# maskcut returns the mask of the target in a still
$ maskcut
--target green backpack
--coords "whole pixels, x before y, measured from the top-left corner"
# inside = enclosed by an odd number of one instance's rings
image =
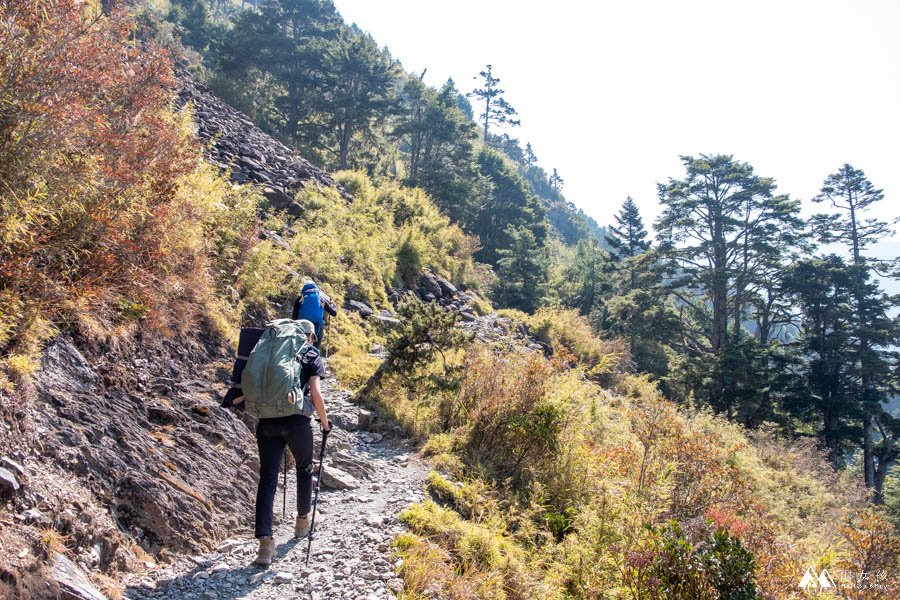
[[[247,412],[259,418],[271,418],[300,414],[309,417],[313,411],[312,403],[303,389],[302,375],[301,354],[309,347],[306,343],[306,335],[300,328],[297,322],[289,319],[278,319],[267,324],[262,335],[250,354],[241,377],[241,385]]]

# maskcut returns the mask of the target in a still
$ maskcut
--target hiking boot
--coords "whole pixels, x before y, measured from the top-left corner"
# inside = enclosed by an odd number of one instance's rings
[[[294,537],[297,538],[305,537],[309,532],[311,524],[311,520],[309,514],[303,516],[297,516],[295,522]]]
[[[257,556],[254,562],[254,564],[262,566],[267,566],[271,564],[275,553],[275,543],[273,538],[269,537],[261,537],[259,540],[259,548]]]

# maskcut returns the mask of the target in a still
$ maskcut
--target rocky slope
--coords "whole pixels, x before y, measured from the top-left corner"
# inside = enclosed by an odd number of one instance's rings
[[[33,582],[58,578],[40,570],[42,564],[62,550],[75,560],[69,570],[117,572],[142,567],[148,552],[164,558],[168,553],[207,550],[248,519],[246,515],[231,508],[253,502],[256,453],[251,432],[244,423],[218,408],[227,357],[209,341],[151,339],[138,336],[122,342],[74,341],[66,336],[55,339],[47,349],[33,386],[20,392],[29,396],[13,455],[21,465],[20,488],[5,507],[12,517],[0,536],[0,582],[25,597],[38,594]]]
[[[232,182],[240,184],[258,184],[263,194],[275,208],[287,211],[295,216],[302,214],[304,207],[294,199],[296,191],[310,185],[337,188],[345,199],[352,200],[352,196],[337,185],[329,175],[298,155],[294,151],[257,128],[247,116],[234,109],[210,92],[208,88],[183,72],[179,74],[178,106],[190,105],[193,111],[199,138],[203,142],[206,158],[212,163],[229,172]]]

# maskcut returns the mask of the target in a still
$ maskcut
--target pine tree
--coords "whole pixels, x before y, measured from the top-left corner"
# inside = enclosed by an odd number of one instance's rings
[[[650,243],[646,241],[647,233],[639,213],[638,207],[631,196],[628,196],[624,202],[620,211],[614,218],[617,226],[609,226],[606,240],[610,248],[610,253],[617,259],[631,258],[649,249]]]
[[[882,502],[882,486],[888,470],[899,454],[895,441],[900,435],[900,423],[883,409],[889,394],[897,389],[896,353],[893,349],[900,341],[900,330],[896,321],[886,318],[887,312],[900,304],[897,299],[887,299],[876,286],[869,283],[873,272],[897,264],[897,260],[881,261],[868,258],[862,253],[868,246],[892,234],[891,223],[863,217],[865,212],[884,198],[883,192],[873,186],[862,171],[845,164],[838,172],[828,176],[815,202],[827,202],[839,212],[815,215],[813,226],[822,241],[828,243],[839,242],[849,247],[852,264],[852,287],[855,333],[854,355],[859,369],[859,381],[863,420],[864,473],[866,485],[874,490],[876,503]]]
[[[525,149],[524,154],[524,160],[527,170],[537,165],[538,159],[534,152],[530,142],[528,142]]]
[[[794,296],[795,306],[801,310],[800,335],[789,344],[794,349],[797,360],[790,370],[801,377],[786,396],[785,406],[789,412],[797,416],[804,428],[811,425],[817,429],[817,434],[829,452],[829,459],[835,467],[843,466],[845,457],[857,446],[862,434],[863,411],[857,385],[858,369],[855,361],[846,359],[854,354],[853,329],[853,270],[839,256],[831,255],[818,259],[806,259],[793,266],[784,277],[783,286]]]
[[[520,121],[512,118],[518,113],[505,99],[502,95],[505,91],[499,88],[500,79],[493,76],[492,71],[492,65],[488,64],[479,74],[483,79],[483,87],[474,90],[468,95],[476,97],[484,103],[484,110],[479,117],[483,124],[484,141],[489,141],[489,129],[491,124],[499,126],[520,126]]]
[[[497,152],[484,147],[478,154],[477,161],[482,179],[481,191],[484,195],[479,200],[479,207],[473,222],[465,229],[479,237],[482,247],[476,255],[476,260],[495,266],[501,258],[500,249],[511,247],[513,242],[510,232],[520,227],[529,229],[538,245],[544,246],[547,238],[545,212],[535,197],[529,193],[527,185],[507,159]]]
[[[498,250],[499,257],[497,268],[498,283],[495,290],[495,299],[502,306],[519,309],[528,312],[533,312],[539,307],[540,301],[547,278],[548,260],[547,249],[536,237],[533,231],[527,227],[508,225],[505,232],[510,244]]]
[[[602,302],[607,295],[611,287],[610,280],[610,262],[608,254],[600,248],[599,241],[595,237],[578,241],[574,249],[574,253],[569,263],[564,270],[564,280],[560,286],[565,304],[577,308],[582,315],[590,315]]]
[[[564,180],[558,173],[556,168],[553,168],[552,173],[549,179],[550,186],[553,190],[557,192],[561,192],[564,184]]]
[[[751,166],[724,155],[712,156],[701,155],[698,159],[689,156],[681,157],[688,173],[684,180],[672,180],[658,187],[664,210],[656,224],[661,239],[660,252],[671,280],[668,286],[683,316],[684,350],[695,356],[711,359],[702,379],[694,384],[716,408],[733,418],[738,397],[746,400],[745,391],[736,387],[738,380],[749,381],[753,379],[724,366],[729,352],[737,348],[746,332],[743,323],[751,313],[757,287],[754,275],[759,264],[778,262],[783,250],[776,242],[784,229],[798,227],[799,204],[783,196],[775,196],[775,181],[755,175]]]
[[[637,266],[637,261],[631,260],[650,249],[650,243],[646,240],[647,234],[640,216],[638,207],[632,198],[628,196],[623,204],[621,209],[615,217],[616,226],[609,226],[605,239],[609,247],[609,251],[613,259],[620,264],[619,268],[626,272],[628,289],[633,289],[638,285]]]
[[[477,137],[474,125],[458,107],[457,99],[460,95],[451,79],[437,92],[427,86],[419,78],[408,78],[401,95],[402,104],[393,136],[401,141],[409,156],[407,183],[422,188],[428,192],[442,210],[458,223],[469,224],[473,221],[474,199],[477,195],[476,184],[479,176],[474,157],[474,142]]]
[[[358,134],[364,141],[372,139],[375,123],[391,104],[390,91],[397,74],[397,66],[387,53],[379,49],[374,40],[367,34],[352,32],[340,36],[328,55],[330,59],[328,67],[331,83],[325,97],[329,107],[330,127],[337,141],[337,167],[344,170],[350,166],[351,145]]]

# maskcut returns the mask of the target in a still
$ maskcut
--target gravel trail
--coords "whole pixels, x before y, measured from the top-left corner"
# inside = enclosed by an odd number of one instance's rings
[[[295,508],[295,475],[292,468],[288,475],[287,518],[282,521],[282,503],[281,474],[275,501],[275,534],[277,553],[272,565],[267,568],[253,566],[257,545],[250,528],[234,532],[211,553],[181,558],[173,564],[151,568],[148,572],[126,581],[125,598],[136,600],[183,598],[188,600],[279,599],[283,598],[376,600],[394,598],[403,586],[389,542],[404,528],[396,518],[400,510],[423,499],[423,482],[428,468],[396,427],[373,427],[370,414],[350,402],[349,393],[333,389],[333,380],[326,380],[322,388],[335,430],[328,440],[322,489],[319,495],[314,539],[309,564],[305,564],[308,539],[292,539]],[[316,470],[321,438],[316,430],[314,454]],[[252,512],[252,505],[234,509]],[[375,433],[366,429],[385,429]]]

